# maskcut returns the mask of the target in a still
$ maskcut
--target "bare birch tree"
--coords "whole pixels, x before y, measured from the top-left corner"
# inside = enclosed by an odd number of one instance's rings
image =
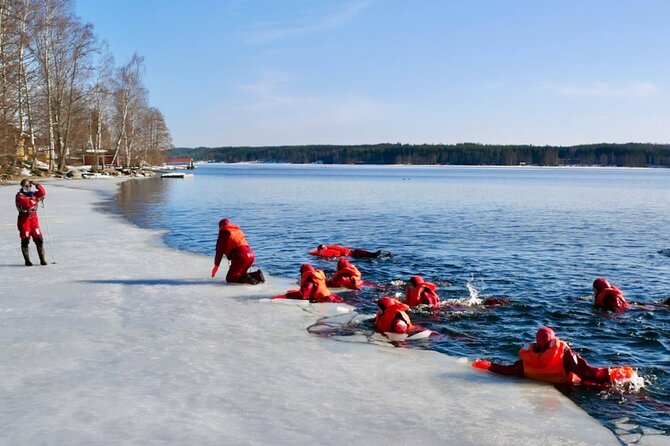
[[[114,111],[115,151],[112,163],[118,163],[120,154],[123,155],[123,165],[128,167],[135,161],[133,152],[135,139],[140,123],[142,111],[147,108],[147,92],[143,85],[142,80],[144,69],[143,57],[134,54],[129,62],[118,70],[116,75],[114,97]]]
[[[94,164],[95,168],[100,167],[100,154],[109,149],[109,141],[111,121],[112,78],[114,66],[114,59],[104,42],[98,49],[96,56],[96,62],[94,66],[93,84],[90,91],[89,99],[88,136],[88,146],[94,153]],[[104,168],[104,158],[103,163]]]

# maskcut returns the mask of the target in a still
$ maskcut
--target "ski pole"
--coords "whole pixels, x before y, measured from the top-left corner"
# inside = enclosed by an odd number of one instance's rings
[[[52,242],[52,240],[48,218],[46,206],[44,200],[42,200],[42,204],[44,212],[45,222],[46,222],[49,240],[49,243],[52,255],[52,263],[54,264],[56,263],[55,258],[54,250]]]

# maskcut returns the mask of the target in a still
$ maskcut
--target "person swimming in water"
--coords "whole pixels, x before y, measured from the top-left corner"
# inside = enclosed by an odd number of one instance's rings
[[[413,307],[421,305],[428,305],[434,308],[438,307],[440,303],[440,298],[436,291],[437,288],[435,284],[425,281],[421,275],[413,275],[407,283],[405,290],[405,302],[409,307]]]
[[[354,265],[345,258],[341,258],[338,262],[338,269],[327,282],[327,286],[332,287],[343,287],[354,290],[358,290],[363,286],[363,282],[361,273],[355,265]]]
[[[609,311],[624,311],[628,305],[623,293],[620,289],[610,283],[607,279],[601,277],[594,280],[592,287],[594,298],[594,306],[601,309]]]
[[[332,293],[327,286],[325,273],[322,270],[314,268],[311,264],[303,264],[300,269],[301,275],[299,290],[289,290],[284,294],[272,297],[272,299],[291,299],[308,300],[315,303],[342,302],[340,297]]]
[[[327,258],[347,257],[362,258],[376,258],[382,256],[382,251],[380,250],[373,252],[364,249],[356,248],[350,248],[339,245],[328,245],[320,244],[316,249],[309,252],[309,254]]]
[[[519,352],[519,360],[510,365],[504,365],[481,359],[477,359],[472,363],[472,367],[487,370],[497,374],[517,376],[558,384],[578,384],[582,382],[596,384],[606,384],[612,382],[612,377],[617,375],[622,368],[595,367],[589,365],[587,361],[569,347],[567,343],[556,337],[554,330],[548,327],[541,327],[536,334],[536,341],[527,348],[522,348]]]
[[[413,326],[409,315],[407,314],[408,306],[396,299],[387,296],[379,299],[378,304],[378,309],[374,321],[376,331],[380,333],[385,333],[408,334],[412,330]]]

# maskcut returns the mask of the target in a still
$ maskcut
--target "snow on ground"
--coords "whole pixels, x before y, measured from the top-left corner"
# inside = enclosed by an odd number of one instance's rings
[[[295,286],[288,280],[270,277],[263,286],[225,285],[225,270],[214,279],[208,278],[213,258],[170,250],[162,244],[159,232],[136,228],[119,217],[98,212],[94,205],[115,192],[119,180],[64,180],[47,182],[46,202],[56,263],[45,266],[23,267],[13,202],[18,186],[0,187],[0,275],[0,444],[69,444],[326,445],[415,444],[420,445],[619,444],[617,437],[550,386],[474,371],[466,362],[436,352],[341,342],[310,336],[305,329],[322,315],[335,311],[332,306],[269,302],[259,300]],[[44,214],[40,208],[41,227],[47,232]],[[45,246],[50,262],[53,255],[48,241]],[[32,259],[38,258],[31,243]]]

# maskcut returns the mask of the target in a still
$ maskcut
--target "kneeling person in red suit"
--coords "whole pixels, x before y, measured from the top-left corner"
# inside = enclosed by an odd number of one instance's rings
[[[211,273],[213,278],[216,274],[224,255],[230,262],[230,266],[225,280],[229,283],[259,284],[265,281],[264,275],[260,269],[251,273],[248,272],[249,268],[253,265],[255,258],[253,251],[247,242],[245,236],[240,227],[231,223],[229,219],[225,218],[219,221],[219,232],[216,247],[216,253],[214,262],[214,266]]]

